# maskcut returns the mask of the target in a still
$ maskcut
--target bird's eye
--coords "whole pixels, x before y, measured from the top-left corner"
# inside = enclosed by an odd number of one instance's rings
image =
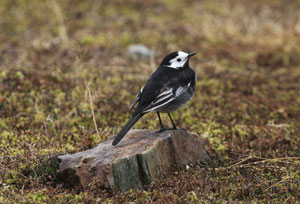
[[[179,58],[176,60],[179,62],[182,60]]]

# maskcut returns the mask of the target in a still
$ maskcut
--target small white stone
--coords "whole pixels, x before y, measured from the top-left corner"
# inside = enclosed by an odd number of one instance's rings
[[[136,44],[129,46],[128,51],[130,57],[134,59],[145,58],[149,58],[153,56],[154,55],[153,51],[144,45],[142,44]]]
[[[188,170],[190,168],[189,165],[186,165],[186,170]]]

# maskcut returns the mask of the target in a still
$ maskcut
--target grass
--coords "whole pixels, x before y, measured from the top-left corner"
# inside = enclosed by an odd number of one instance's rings
[[[295,203],[300,201],[300,127],[300,71],[299,67],[300,39],[299,2],[278,0],[270,1],[242,1],[228,0],[200,1],[156,1],[76,1],[1,0],[0,5],[0,155],[0,203],[103,203],[107,202],[164,203]],[[196,93],[189,105],[173,114],[177,125],[189,130],[205,143],[213,163],[207,167],[196,166],[170,174],[164,181],[155,181],[148,190],[132,190],[126,193],[114,193],[95,184],[79,191],[64,188],[56,177],[57,155],[89,149],[116,133],[130,116],[128,106],[141,86],[159,63],[162,57],[173,50],[195,51],[199,54],[191,60],[191,65],[196,71],[198,80]],[[155,50],[155,61],[147,59],[133,60],[127,56],[127,47],[134,43],[142,43]],[[155,114],[147,114],[136,126],[136,128],[158,129],[158,122]]]

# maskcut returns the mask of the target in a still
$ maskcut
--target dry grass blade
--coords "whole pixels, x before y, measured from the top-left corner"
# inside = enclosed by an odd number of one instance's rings
[[[277,162],[292,163],[290,162],[285,162],[282,160],[300,160],[300,157],[286,157],[278,158],[268,159],[264,159],[260,161],[252,162],[245,164],[240,164],[250,159],[256,158],[261,159],[263,158],[249,156],[249,157],[246,158],[226,168],[230,168],[238,166],[238,167],[242,167],[246,166],[255,165],[260,163],[273,162]]]
[[[251,156],[249,156],[236,163],[226,168],[231,168],[237,166],[242,163],[248,160],[254,158]]]
[[[263,191],[264,192],[265,192],[270,189],[283,182],[290,178],[290,176],[288,176],[286,177],[280,181],[270,186]]]
[[[89,86],[87,86],[87,88],[89,96],[90,107],[93,118],[95,129],[97,133],[99,139],[101,142],[103,138],[101,138],[99,133],[95,117],[93,105],[92,98]]]

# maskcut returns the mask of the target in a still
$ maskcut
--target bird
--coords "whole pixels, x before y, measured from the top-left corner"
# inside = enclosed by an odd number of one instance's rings
[[[161,126],[160,132],[168,129],[164,127],[159,113],[167,113],[171,121],[174,130],[177,128],[170,114],[172,112],[187,104],[192,98],[195,92],[196,80],[196,75],[194,70],[189,65],[189,59],[196,54],[195,52],[191,53],[187,53],[182,51],[174,51],[165,56],[159,66],[152,74],[144,86],[143,85],[130,106],[131,111],[137,104],[137,106],[131,117],[115,137],[112,143],[113,146],[117,145],[131,128],[146,114],[150,112],[156,112]]]

